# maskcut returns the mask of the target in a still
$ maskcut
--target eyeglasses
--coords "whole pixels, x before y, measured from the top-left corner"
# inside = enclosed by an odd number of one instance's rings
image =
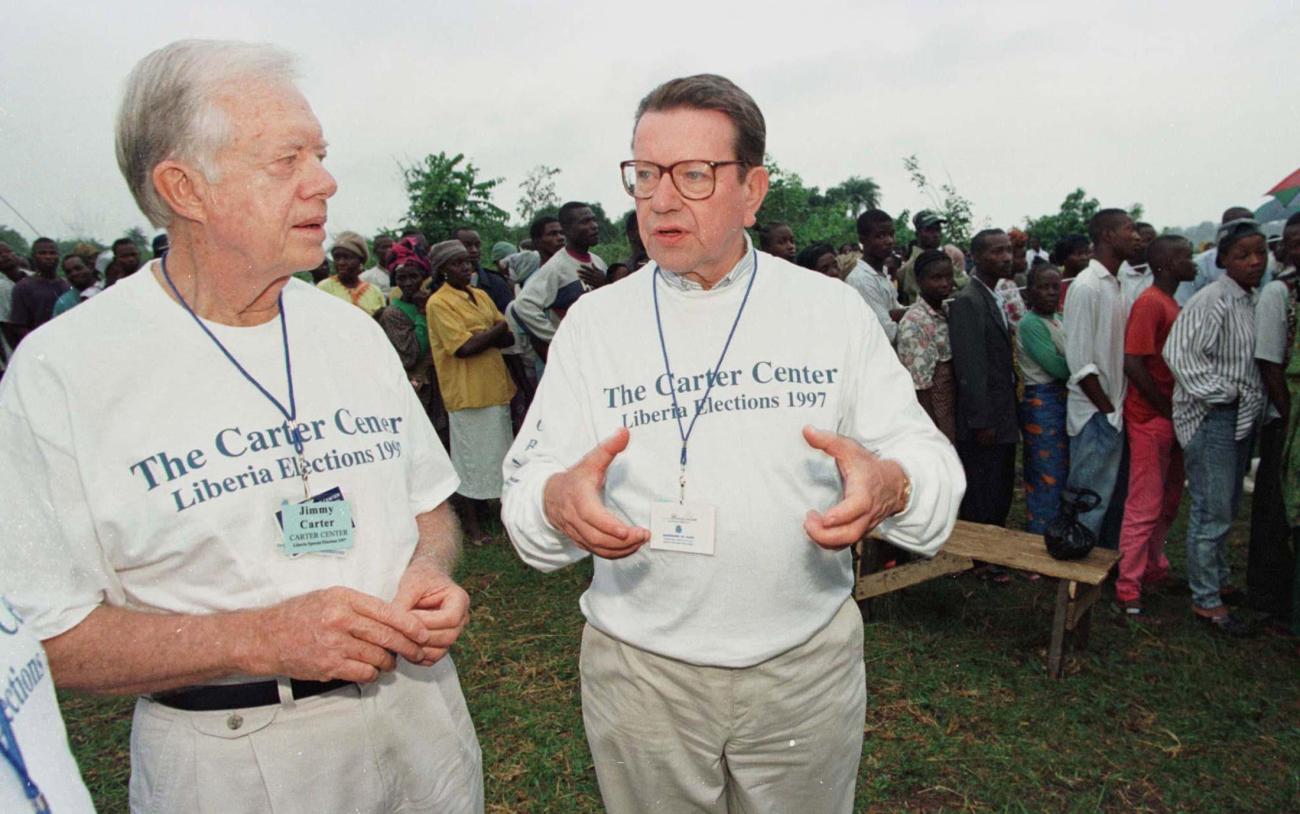
[[[624,187],[628,194],[637,199],[647,199],[652,197],[664,175],[669,174],[679,194],[687,200],[700,200],[709,198],[716,189],[716,168],[729,165],[748,166],[748,162],[736,160],[719,161],[685,160],[666,166],[647,161],[629,160],[620,164]]]

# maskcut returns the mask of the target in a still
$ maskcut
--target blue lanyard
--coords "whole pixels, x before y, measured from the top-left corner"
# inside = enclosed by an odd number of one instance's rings
[[[289,401],[288,409],[255,378],[247,371],[204,322],[200,319],[180,293],[167,270],[167,255],[164,255],[161,262],[162,273],[176,298],[197,324],[238,371],[279,410],[289,424],[296,420],[296,404],[292,373],[291,359],[282,294],[277,297],[284,352]],[[298,430],[290,425],[289,435],[296,453],[301,456],[303,449],[303,444]],[[304,486],[306,482],[306,475],[304,470]]]
[[[44,796],[30,776],[15,734],[5,712],[0,709],[0,751],[23,785],[26,796],[37,814],[48,814],[51,810]]]
[[[657,328],[667,376],[667,382],[682,443],[680,453],[679,502],[684,502],[685,490],[685,475],[689,439],[700,414],[698,410],[692,417],[689,425],[684,425],[676,394],[676,387],[667,349],[661,317],[657,287],[658,279],[662,272],[656,263],[652,279],[652,292]],[[753,252],[753,269],[743,297],[717,363],[708,379],[708,384],[700,402],[706,402],[717,378],[749,298],[758,269],[756,248]]]

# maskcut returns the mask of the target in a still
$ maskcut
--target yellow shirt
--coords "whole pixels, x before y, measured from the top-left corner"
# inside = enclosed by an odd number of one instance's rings
[[[357,287],[350,289],[343,285],[336,276],[332,275],[319,283],[317,287],[321,290],[360,307],[372,316],[387,304],[383,293],[376,287],[364,281],[359,281]]]
[[[431,350],[442,396],[448,411],[452,411],[508,404],[515,393],[515,387],[507,371],[499,349],[491,348],[470,357],[460,358],[453,354],[475,333],[490,328],[503,317],[486,293],[473,286],[462,292],[445,283],[429,298],[426,309]]]

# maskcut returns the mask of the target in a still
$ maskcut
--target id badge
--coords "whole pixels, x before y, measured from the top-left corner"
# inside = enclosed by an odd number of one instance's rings
[[[311,553],[325,553],[342,554],[353,547],[355,526],[353,522],[350,502],[344,498],[340,488],[335,487],[298,503],[283,503],[276,516],[282,532],[281,539],[277,546],[283,553],[291,557]]]
[[[649,547],[654,550],[690,553],[712,556],[715,550],[715,507],[709,504],[693,503],[657,502],[651,506],[650,538]]]

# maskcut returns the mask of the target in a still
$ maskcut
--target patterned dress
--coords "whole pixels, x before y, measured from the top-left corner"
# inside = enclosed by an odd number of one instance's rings
[[[897,353],[902,363],[912,376],[918,400],[937,427],[952,442],[955,438],[955,383],[952,365],[952,353],[946,312],[933,308],[921,298],[908,308],[899,321],[897,335]]]
[[[1059,313],[1050,319],[1029,311],[1021,320],[1016,337],[1016,349],[1024,384],[1019,413],[1023,443],[1023,472],[1026,496],[1026,532],[1042,533],[1058,511],[1061,491],[1065,484],[1069,468],[1069,441],[1066,429],[1068,367],[1064,357],[1064,339]]]

